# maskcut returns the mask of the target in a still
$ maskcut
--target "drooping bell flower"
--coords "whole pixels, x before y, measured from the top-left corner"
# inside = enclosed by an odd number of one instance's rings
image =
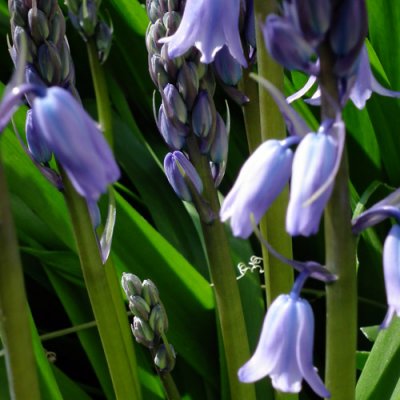
[[[337,160],[340,152],[337,139],[328,132],[322,130],[316,134],[311,132],[305,137],[299,145],[296,151],[293,162],[290,196],[286,217],[286,230],[292,236],[302,235],[307,236],[317,233],[322,215],[326,204],[331,194],[333,187],[333,181],[316,199],[312,200],[312,196],[331,178],[337,164]]]
[[[247,65],[243,52],[239,31],[239,22],[240,0],[231,0],[228,2],[221,0],[187,0],[182,19],[177,31],[173,35],[160,40],[161,43],[168,43],[168,53],[169,57],[173,58],[181,56],[194,46],[201,52],[201,57],[200,61],[207,64],[212,62],[217,52],[225,45],[226,45],[231,55],[243,66]]]
[[[391,229],[384,243],[383,256],[384,277],[386,294],[388,306],[388,312],[381,326],[383,328],[388,327],[394,315],[400,316],[400,224],[395,224]]]
[[[303,377],[318,396],[326,398],[331,396],[313,366],[314,317],[310,304],[305,300],[300,298],[297,290],[293,289],[289,295],[280,294],[271,305],[264,320],[259,341],[255,352],[251,359],[238,370],[238,377],[241,382],[254,382],[268,375],[271,377],[273,387],[281,392],[300,393]]]
[[[246,239],[253,231],[251,219],[251,215],[254,215],[255,222],[258,223],[271,204],[284,188],[290,178],[293,155],[290,145],[297,142],[297,138],[293,137],[282,141],[274,140],[269,140],[260,145],[244,164],[233,187],[226,197],[222,205],[220,213],[221,220],[225,221],[229,219],[233,234]]]

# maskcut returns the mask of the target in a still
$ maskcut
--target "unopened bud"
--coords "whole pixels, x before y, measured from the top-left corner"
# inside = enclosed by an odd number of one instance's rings
[[[61,43],[64,41],[65,31],[65,19],[61,12],[62,11],[58,9],[53,17],[51,21],[50,28],[49,37],[48,35],[48,40],[53,42],[57,45]]]
[[[171,372],[173,369],[175,365],[176,359],[176,354],[172,345],[169,344],[169,349],[170,351],[168,352],[165,345],[161,344],[157,350],[154,360],[154,362],[158,369],[163,373]]]
[[[36,46],[30,37],[27,33],[23,27],[17,26],[14,30],[13,35],[13,39],[14,45],[16,49],[18,55],[21,51],[21,46],[22,46],[26,45],[28,49],[26,62],[29,63],[33,62],[33,59],[36,54],[37,48],[36,50]]]
[[[187,129],[182,123],[182,129],[178,128],[167,116],[165,113],[164,107],[165,106],[161,105],[159,110],[158,121],[157,125],[158,125],[159,130],[165,141],[171,149],[178,150],[182,149],[186,142]]]
[[[78,14],[81,3],[81,0],[65,0],[65,2],[69,10],[74,14]]]
[[[212,101],[206,91],[202,91],[198,94],[192,113],[192,127],[193,131],[198,137],[205,138],[209,135],[213,124],[212,109],[210,101]]]
[[[41,44],[45,40],[46,40],[49,35],[49,29],[47,17],[43,12],[36,7],[29,9],[28,16],[28,22],[31,36],[37,45]]]
[[[79,11],[79,24],[84,35],[87,38],[91,37],[94,34],[97,23],[97,8],[96,3],[92,0],[83,1]]]
[[[70,80],[74,80],[74,68],[73,63],[69,49],[66,39],[62,42],[62,43],[59,54],[61,63],[61,77],[60,79],[62,82]]]
[[[26,26],[27,16],[29,10],[25,3],[25,1],[21,0],[15,0],[13,1],[9,1],[9,11],[11,16],[12,16],[11,20],[14,27],[17,26],[24,27]]]
[[[142,286],[142,296],[145,300],[149,306],[154,306],[160,302],[160,299],[158,290],[154,283],[149,279],[147,279],[143,281]]]
[[[150,305],[146,302],[144,298],[143,298],[139,296],[135,295],[133,296],[129,296],[129,307],[132,313],[136,316],[141,318],[145,321],[148,321],[150,310]]]
[[[168,320],[164,307],[160,304],[156,304],[152,309],[149,318],[149,322],[150,326],[155,333],[156,335],[160,336],[168,330]]]
[[[211,160],[216,163],[221,163],[227,160],[228,150],[228,133],[224,122],[221,116],[217,112],[216,117],[216,127],[214,139],[211,145],[209,152],[209,156]]]
[[[199,80],[198,78],[195,64],[191,62],[185,62],[180,70],[178,74],[177,81],[177,85],[179,93],[181,94],[189,110],[192,108],[198,92],[199,86]]]
[[[192,197],[190,190],[185,180],[186,179],[192,184],[194,189],[199,193],[201,193],[203,189],[202,181],[196,170],[187,158],[179,150],[172,153],[168,153],[164,160],[164,169],[168,180],[175,192],[182,200],[191,201]]]
[[[216,72],[219,78],[227,85],[233,86],[237,85],[242,77],[242,67],[236,59],[232,57],[227,47],[225,45],[216,55],[214,64]]]
[[[51,42],[45,42],[39,47],[38,52],[38,63],[40,75],[47,81],[47,83],[52,85],[57,84],[60,82],[62,66],[60,57],[58,51],[57,47]]]
[[[121,283],[122,287],[126,294],[128,298],[135,295],[139,295],[140,297],[142,290],[142,283],[140,279],[135,275],[131,273],[123,273],[122,276]]]
[[[183,100],[176,87],[171,84],[167,84],[163,91],[165,95],[164,99],[168,104],[163,106],[169,108],[173,113],[177,120],[184,124],[187,122],[187,109],[185,104]]]
[[[135,316],[133,320],[133,324],[131,326],[133,334],[137,342],[149,348],[153,348],[155,344],[155,335],[150,326],[147,322],[136,316]]]
[[[99,60],[101,64],[107,60],[111,47],[113,35],[113,31],[104,21],[100,21],[97,25],[95,34],[96,44],[98,55]]]
[[[166,28],[167,28],[167,33],[165,35],[170,36],[176,32],[181,21],[181,17],[177,12],[173,11],[172,12],[168,12],[164,14],[163,19],[163,23]]]

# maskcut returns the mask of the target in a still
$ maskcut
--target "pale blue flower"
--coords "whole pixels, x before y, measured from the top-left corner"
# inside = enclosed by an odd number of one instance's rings
[[[222,221],[230,220],[230,224],[234,235],[244,238],[248,237],[253,231],[250,215],[254,215],[255,222],[258,223],[264,214],[287,183],[290,177],[293,154],[292,150],[288,146],[298,141],[298,138],[290,138],[282,141],[274,140],[269,140],[260,145],[244,164],[233,187],[226,197],[221,207],[220,216]]]
[[[384,243],[383,256],[384,277],[387,301],[389,309],[385,318],[381,326],[386,329],[395,313],[399,317],[400,315],[400,224],[395,224],[391,229]]]
[[[226,45],[231,55],[243,66],[247,65],[243,52],[239,31],[239,22],[240,0],[231,0],[227,2],[223,0],[187,0],[182,19],[177,31],[171,36],[160,40],[161,43],[168,43],[168,53],[169,57],[174,58],[182,55],[188,51],[194,45],[201,53],[200,61],[204,63],[211,63],[219,50]]]
[[[281,295],[271,304],[264,321],[258,345],[253,356],[244,366],[239,369],[238,376],[241,382],[254,382],[268,375],[271,377],[273,387],[281,392],[298,393],[301,389],[303,377],[318,396],[326,398],[330,395],[316,371],[313,364],[314,317],[310,304],[305,300],[300,298],[294,290],[290,295]]]
[[[328,133],[322,131],[318,133],[310,133],[302,140],[297,149],[294,158],[293,163],[290,196],[286,217],[286,230],[292,236],[300,235],[307,236],[317,233],[324,208],[331,194],[333,187],[333,181],[316,199],[312,200],[312,196],[325,184],[332,175],[336,167],[339,154],[338,140]]]

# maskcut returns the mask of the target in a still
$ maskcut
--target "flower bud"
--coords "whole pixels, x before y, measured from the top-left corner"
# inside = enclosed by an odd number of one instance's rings
[[[156,335],[160,336],[168,330],[168,320],[164,307],[160,304],[156,304],[152,309],[149,318],[149,324],[152,329],[155,333]]]
[[[30,31],[31,36],[37,45],[41,44],[45,40],[46,40],[49,35],[49,27],[47,17],[43,12],[36,7],[34,7],[29,10],[28,15],[28,23]]]
[[[131,273],[123,273],[122,275],[121,284],[128,298],[132,296],[136,295],[140,296],[142,291],[142,283],[140,279],[135,275]]]
[[[113,35],[113,31],[104,21],[100,21],[96,26],[95,37],[97,50],[98,54],[98,58],[101,64],[107,60],[111,47]]]
[[[178,28],[181,21],[181,17],[178,12],[172,11],[170,12],[166,12],[163,17],[163,22],[164,26],[168,29],[166,35],[171,35],[175,33]]]
[[[57,47],[51,42],[45,42],[39,47],[38,52],[38,64],[40,75],[45,79],[48,84],[53,85],[57,84],[60,82],[62,66],[61,61]]]
[[[169,82],[168,74],[165,71],[163,62],[161,58],[158,54],[153,54],[150,59],[149,68],[150,75],[153,81],[156,86],[160,86],[164,89]]]
[[[37,0],[37,7],[46,15],[50,18],[52,17],[56,7],[58,6],[58,1],[56,0]]]
[[[69,10],[74,14],[78,14],[81,3],[81,0],[65,0],[65,2]]]
[[[175,351],[174,350],[173,346],[169,344],[170,352],[167,352],[166,348],[164,344],[161,344],[157,350],[154,360],[154,362],[157,367],[160,371],[162,373],[167,373],[172,371],[175,365],[176,359]],[[172,357],[170,355],[171,353]]]
[[[217,54],[215,58],[214,64],[215,70],[219,78],[227,85],[233,86],[237,85],[242,77],[242,68],[239,62],[230,55],[229,51],[225,45]]]
[[[221,116],[217,112],[216,117],[216,127],[214,139],[211,145],[209,152],[209,156],[211,160],[216,163],[221,163],[227,161],[228,151],[228,133],[224,122]]]
[[[79,12],[79,24],[82,31],[85,37],[88,38],[94,34],[97,23],[97,6],[93,0],[87,0],[82,2]]]
[[[61,64],[61,76],[60,80],[61,82],[70,81],[74,81],[75,79],[75,75],[73,62],[71,56],[68,45],[66,40],[64,40],[61,45],[59,53]]]
[[[165,113],[164,107],[165,106],[161,105],[159,110],[158,121],[158,126],[159,130],[165,141],[171,149],[180,150],[184,145],[186,141],[186,128],[182,125],[182,129],[178,129],[169,118],[168,118]]]
[[[145,300],[149,306],[154,306],[160,302],[160,299],[158,290],[154,283],[149,279],[147,279],[143,281],[142,286],[142,296]]]
[[[51,21],[49,34],[48,36],[48,40],[55,43],[57,45],[63,41],[64,41],[65,31],[65,19],[61,12],[62,11],[58,9],[54,15]]]
[[[171,84],[167,84],[163,91],[164,91],[165,97],[162,98],[165,100],[172,111],[177,120],[184,124],[187,122],[187,111],[186,106],[183,100],[176,87]]]
[[[133,320],[133,324],[131,326],[133,334],[137,342],[149,348],[153,348],[155,344],[156,340],[154,333],[148,323],[140,318],[135,316]]]
[[[12,24],[14,27],[17,26],[24,27],[26,26],[27,16],[29,10],[24,0],[15,0],[7,3],[9,3],[9,10],[11,17]],[[12,30],[14,29],[13,27]]]
[[[168,153],[164,161],[164,169],[168,180],[177,195],[183,200],[188,201],[192,201],[192,196],[187,183],[186,183],[185,179],[189,181],[195,190],[199,193],[201,193],[203,189],[203,185],[200,177],[195,169],[188,159],[184,155],[184,154],[178,151],[174,151],[173,153]]]
[[[32,109],[28,109],[26,116],[26,120],[25,129],[27,142],[29,151],[35,160],[40,163],[45,163],[49,162],[52,156],[52,153],[47,145],[46,141],[43,138],[38,130],[35,126],[32,116]]]
[[[135,316],[139,317],[145,321],[148,321],[150,311],[150,307],[148,303],[145,300],[145,299],[139,296],[135,295],[131,296],[129,296],[129,307],[131,311]]]
[[[177,79],[177,85],[179,93],[181,94],[189,110],[193,107],[194,102],[196,98],[199,87],[199,79],[196,72],[196,67],[194,63],[190,62],[184,62],[178,74]]]
[[[266,47],[273,58],[279,63],[289,69],[298,69],[311,74],[315,74],[315,66],[310,62],[310,58],[314,55],[314,49],[293,26],[293,24],[288,19],[282,18],[273,14],[267,16],[266,22],[262,27]]]
[[[204,138],[208,136],[211,130],[213,123],[211,103],[210,97],[206,91],[202,91],[198,94],[192,113],[192,128],[194,133],[199,137]]]
[[[14,29],[13,36],[13,40],[17,55],[19,52],[20,54],[22,43],[26,43],[28,49],[26,62],[28,63],[32,63],[33,59],[36,54],[37,50],[36,46],[30,37],[27,33],[24,28],[18,26]]]

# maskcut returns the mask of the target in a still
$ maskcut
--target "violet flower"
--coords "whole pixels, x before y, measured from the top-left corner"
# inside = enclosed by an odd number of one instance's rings
[[[384,279],[388,306],[388,311],[381,327],[384,328],[388,327],[394,315],[400,316],[400,224],[395,224],[391,229],[384,243],[383,256]]]
[[[300,298],[296,288],[289,295],[279,295],[271,305],[264,320],[258,345],[254,354],[250,360],[238,370],[238,375],[240,382],[254,382],[268,375],[271,377],[273,387],[281,392],[300,393],[303,377],[318,396],[326,398],[331,396],[313,366],[313,360],[314,317],[310,304],[305,300]]]
[[[0,104],[0,133],[8,122],[23,96],[28,93],[37,95],[32,101],[32,114],[29,129],[34,129],[34,140],[36,148],[39,142],[44,141],[43,146],[54,155],[66,172],[75,190],[89,202],[96,202],[101,194],[106,192],[108,186],[119,178],[120,173],[111,151],[99,128],[73,96],[66,90],[56,86],[49,88],[29,84],[25,84],[14,88],[7,92]]]
[[[290,196],[286,217],[286,230],[292,236],[300,235],[307,236],[317,233],[324,208],[331,194],[333,187],[333,180],[319,196],[315,199],[311,200],[313,195],[331,178],[336,166],[339,153],[338,141],[330,134],[322,130],[318,133],[309,133],[302,141],[299,145],[296,151],[293,162],[291,187]]]
[[[256,224],[258,222],[287,183],[290,177],[293,153],[289,146],[298,142],[298,137],[292,137],[282,141],[274,140],[269,140],[260,145],[244,164],[233,187],[226,197],[222,205],[220,212],[220,216],[222,221],[230,220],[232,231],[235,236],[246,238],[252,233],[251,215],[253,214]]]
[[[231,55],[243,66],[248,66],[243,53],[239,31],[239,22],[240,0],[231,0],[228,2],[221,0],[187,0],[182,19],[177,31],[171,36],[161,39],[159,43],[168,43],[168,56],[174,58],[182,55],[188,51],[194,45],[202,54],[200,61],[204,63],[211,63],[219,50],[226,45]]]

